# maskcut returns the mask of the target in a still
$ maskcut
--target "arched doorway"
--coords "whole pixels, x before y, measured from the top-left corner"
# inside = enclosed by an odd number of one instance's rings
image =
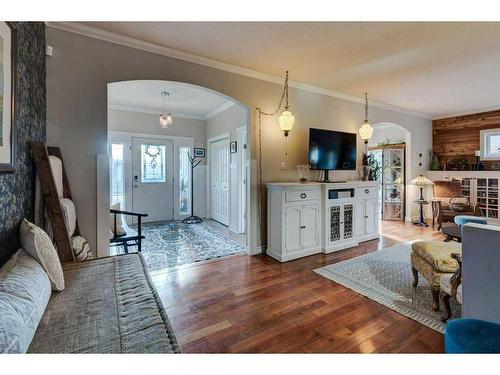
[[[154,80],[134,80],[108,83],[108,136],[110,163],[108,167],[109,183],[105,185],[99,201],[104,202],[106,196],[110,204],[121,203],[126,210],[147,212],[150,222],[178,222],[192,213],[205,219],[203,224],[208,223],[217,231],[229,238],[243,243],[243,249],[248,252],[248,240],[250,236],[250,207],[248,203],[250,194],[249,143],[250,111],[247,106],[225,95],[207,88],[182,82]],[[154,155],[161,155],[161,160],[151,160],[160,167],[158,173],[147,167],[147,161],[153,157],[143,151],[152,147],[159,152]],[[165,111],[172,114],[173,122],[163,129],[158,119]],[[124,171],[120,176],[113,176],[113,165],[121,163]],[[192,173],[188,155],[197,157],[199,163]],[[221,236],[220,247],[228,245]],[[222,256],[212,249],[213,258]],[[193,201],[191,201],[191,181],[193,181]],[[206,238],[207,243],[219,243]],[[107,240],[101,236],[99,243]]]
[[[379,164],[380,170],[379,176],[382,186],[380,197],[381,217],[386,220],[402,220],[411,221],[411,216],[412,208],[410,196],[409,179],[412,175],[411,148],[411,133],[406,129],[398,124],[390,123],[377,123],[373,125],[374,131],[368,145],[374,160]]]

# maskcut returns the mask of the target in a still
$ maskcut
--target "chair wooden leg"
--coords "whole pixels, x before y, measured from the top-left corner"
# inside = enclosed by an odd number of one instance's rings
[[[439,298],[440,290],[435,288],[431,287],[432,301],[433,299],[432,305],[432,309],[435,311],[439,311]]]
[[[451,318],[452,312],[451,314],[450,298],[451,296],[447,293],[443,291],[442,290],[440,294],[442,305],[443,303],[444,308],[443,312],[441,316],[441,321],[444,322]]]
[[[125,254],[128,254],[128,244],[125,242],[124,241],[123,246]]]
[[[419,278],[418,277],[418,270],[416,268],[412,267],[412,271],[414,280],[412,284],[415,289],[418,285]]]

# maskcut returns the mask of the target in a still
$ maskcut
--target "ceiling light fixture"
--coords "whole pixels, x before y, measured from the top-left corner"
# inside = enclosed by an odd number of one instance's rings
[[[169,127],[173,122],[173,118],[169,110],[169,99],[170,93],[166,91],[162,91],[161,93],[162,109],[162,113],[160,116],[159,120],[161,128],[165,129]]]
[[[264,202],[264,189],[262,173],[262,127],[261,129],[262,121],[262,116],[275,116],[285,103],[284,110],[279,117],[278,120],[279,125],[285,137],[285,159],[287,156],[287,138],[294,125],[295,119],[294,115],[291,113],[288,100],[288,88],[289,72],[286,70],[286,74],[284,86],[280,101],[276,109],[272,112],[265,112],[259,107],[256,108],[258,115],[258,183],[260,191],[261,204],[259,204],[259,217],[260,215],[259,225],[262,232],[264,231],[263,224],[265,220],[263,207],[262,206],[262,202]]]
[[[286,77],[284,86],[284,90],[283,94],[285,97],[285,105],[284,110],[281,114],[278,120],[280,127],[283,132],[285,137],[287,137],[289,133],[292,129],[295,121],[294,115],[289,111],[288,94],[288,71],[286,71]],[[281,102],[283,99],[283,95],[282,97]]]
[[[359,134],[360,136],[363,140],[366,145],[371,137],[372,137],[373,133],[373,127],[369,124],[368,119],[368,101],[367,94],[365,91],[365,118],[364,123],[360,129],[359,130]]]

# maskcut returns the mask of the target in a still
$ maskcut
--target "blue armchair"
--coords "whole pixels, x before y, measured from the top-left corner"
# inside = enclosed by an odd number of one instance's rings
[[[474,319],[457,319],[448,322],[445,331],[445,349],[447,353],[500,353],[500,324]]]

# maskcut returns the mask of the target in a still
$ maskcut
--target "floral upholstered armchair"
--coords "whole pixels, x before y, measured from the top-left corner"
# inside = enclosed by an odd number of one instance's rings
[[[445,322],[450,319],[452,314],[451,310],[450,299],[451,297],[455,298],[461,305],[463,303],[462,294],[462,265],[461,254],[455,253],[450,256],[458,262],[459,266],[458,270],[453,274],[443,275],[440,280],[440,287],[441,291],[440,295],[442,304],[443,304],[444,308],[441,318],[442,321]]]

